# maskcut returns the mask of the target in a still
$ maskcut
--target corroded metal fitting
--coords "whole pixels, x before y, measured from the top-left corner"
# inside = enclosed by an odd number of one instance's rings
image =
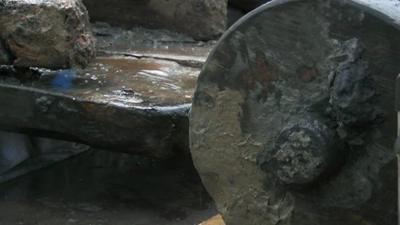
[[[263,169],[274,174],[283,184],[295,184],[299,185],[312,183],[316,180],[323,174],[328,171],[334,166],[335,158],[335,142],[336,138],[334,130],[330,129],[326,124],[319,119],[311,117],[303,119],[290,121],[282,130],[276,139],[275,145],[271,151],[265,153],[260,162]]]

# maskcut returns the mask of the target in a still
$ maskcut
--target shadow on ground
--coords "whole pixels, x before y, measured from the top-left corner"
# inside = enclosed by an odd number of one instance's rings
[[[51,167],[30,174],[13,181],[0,185],[0,225],[173,225],[196,225],[215,215],[216,211],[214,206],[201,184],[197,174],[187,159],[175,159],[165,162],[159,162],[149,159],[117,153],[92,150]]]

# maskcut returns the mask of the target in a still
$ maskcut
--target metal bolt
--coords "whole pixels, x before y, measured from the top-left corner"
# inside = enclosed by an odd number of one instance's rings
[[[273,149],[266,153],[261,161],[261,165],[264,170],[271,172],[284,184],[295,184],[299,185],[312,183],[335,164],[335,132],[325,125],[321,120],[306,116],[306,118],[299,119],[289,123],[280,133],[277,138]]]

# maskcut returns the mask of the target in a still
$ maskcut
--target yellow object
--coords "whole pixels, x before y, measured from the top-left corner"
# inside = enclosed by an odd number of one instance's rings
[[[225,225],[225,221],[224,223],[223,219],[221,215],[217,215],[215,216],[204,222],[203,222],[200,224],[198,225]]]

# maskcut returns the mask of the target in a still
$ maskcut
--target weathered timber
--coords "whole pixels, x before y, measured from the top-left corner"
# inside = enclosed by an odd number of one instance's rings
[[[63,70],[25,69],[3,66],[0,70],[0,127],[3,129],[41,136],[52,136],[63,139],[78,141],[98,148],[162,158],[170,156],[179,151],[188,151],[188,120],[187,116],[199,69],[183,66],[174,61],[122,56],[105,56],[98,58],[84,70]]]
[[[395,80],[400,71],[400,7],[395,1],[359,0],[277,0],[260,7],[236,24],[225,34],[209,57],[199,77],[190,116],[190,143],[193,160],[207,189],[215,201],[224,218],[227,225],[338,225],[392,225],[397,223],[397,167],[393,147],[396,137],[396,114],[394,104]]]

